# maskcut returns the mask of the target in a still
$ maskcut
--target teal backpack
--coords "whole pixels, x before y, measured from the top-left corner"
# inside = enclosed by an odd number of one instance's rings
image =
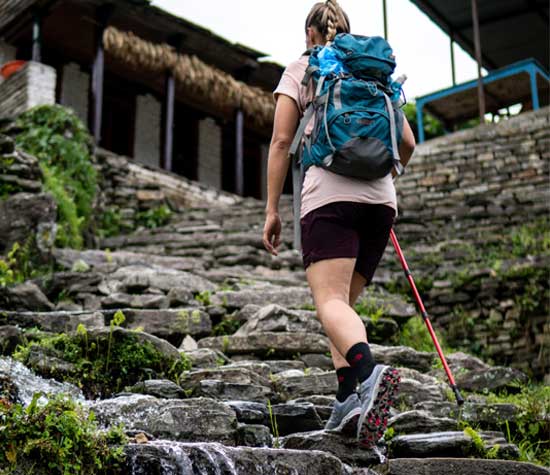
[[[312,80],[316,88],[315,97],[305,111],[290,149],[290,155],[294,156],[303,140],[301,163],[303,170],[315,165],[342,175],[368,180],[385,177],[394,167],[399,175],[403,172],[398,153],[398,138],[401,134],[403,119],[399,108],[403,103],[401,89],[404,78],[393,82],[391,76],[395,70],[396,64],[390,45],[381,37],[368,37],[343,33],[336,36],[332,44],[323,47],[317,46],[310,50],[309,63],[302,83],[305,87]],[[314,116],[314,127],[310,136],[304,136],[304,129]]]
[[[399,176],[403,173],[398,151],[403,123],[403,115],[400,108],[404,103],[401,90],[405,75],[393,82],[391,78],[396,66],[393,52],[387,41],[380,37],[368,37],[343,33],[337,35],[331,45],[317,46],[309,51],[309,64],[301,84],[306,87],[312,80],[316,91],[313,99],[306,109],[288,153],[292,158],[299,152],[299,159],[292,161],[294,208],[294,248],[300,249],[300,227],[299,222],[302,184],[305,171],[313,164],[338,174],[366,180],[371,180],[384,177],[394,168]],[[314,116],[314,127],[310,136],[304,136],[304,130]]]

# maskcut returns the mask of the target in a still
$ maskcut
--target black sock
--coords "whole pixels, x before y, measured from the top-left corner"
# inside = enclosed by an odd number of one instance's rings
[[[348,367],[343,367],[336,370],[336,374],[338,379],[338,389],[336,395],[336,399],[340,402],[344,401],[355,391],[357,383],[357,372],[354,368]]]
[[[359,383],[362,382],[370,376],[376,364],[373,358],[368,343],[361,342],[352,346],[348,351],[345,357],[350,366],[356,370]]]

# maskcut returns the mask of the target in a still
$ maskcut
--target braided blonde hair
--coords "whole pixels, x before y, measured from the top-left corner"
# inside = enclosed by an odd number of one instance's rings
[[[306,31],[310,27],[315,27],[327,42],[331,42],[338,33],[349,33],[350,29],[349,18],[339,5],[337,0],[327,0],[323,2],[316,3],[312,8],[306,19],[305,27]]]

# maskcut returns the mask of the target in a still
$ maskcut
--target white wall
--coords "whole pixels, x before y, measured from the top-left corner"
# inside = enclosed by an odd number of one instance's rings
[[[222,131],[213,118],[207,118],[199,122],[198,180],[199,182],[221,189],[222,179]]]
[[[40,63],[32,62],[27,62],[21,69],[12,75],[0,85],[0,115],[11,116],[17,115],[37,105],[50,104],[55,104],[56,78],[56,72],[54,68]]]
[[[161,127],[161,116],[162,110],[161,103],[153,95],[142,95],[137,97],[136,110],[136,117],[134,147],[134,158],[137,163],[158,167],[160,166],[160,149]]]
[[[60,103],[64,106],[71,108],[82,121],[86,125],[88,121],[88,99],[90,83],[90,76],[88,73],[81,71],[80,66],[75,63],[68,63],[63,68],[61,94]]]

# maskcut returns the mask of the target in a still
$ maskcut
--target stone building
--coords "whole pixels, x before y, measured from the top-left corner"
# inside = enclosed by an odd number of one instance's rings
[[[55,102],[71,108],[89,127],[100,147],[131,157],[138,163],[164,169],[224,190],[247,196],[263,197],[265,188],[265,166],[274,106],[271,94],[282,72],[282,66],[258,60],[265,54],[238,44],[233,44],[205,29],[168,13],[144,0],[66,0],[52,1],[30,0],[0,0],[0,65],[15,59],[28,61],[24,67],[0,85],[0,115],[14,115],[34,105]]]

